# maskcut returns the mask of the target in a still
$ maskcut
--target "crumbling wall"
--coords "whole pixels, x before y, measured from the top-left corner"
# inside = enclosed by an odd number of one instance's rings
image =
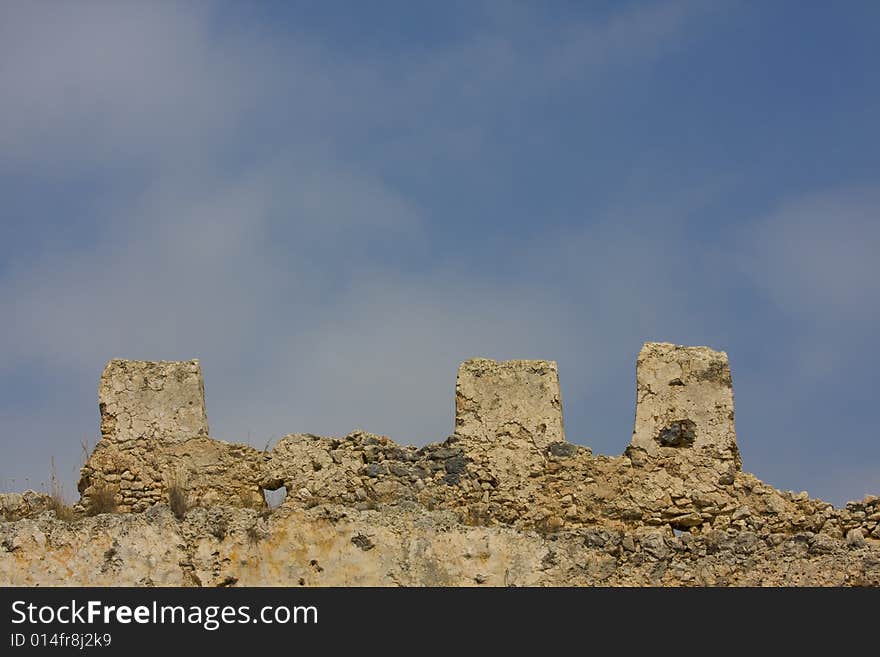
[[[385,436],[356,431],[342,438],[330,438],[304,434],[292,434],[281,439],[271,452],[262,486],[268,490],[284,486],[290,499],[309,507],[323,503],[344,503],[360,510],[375,508],[380,504],[415,501],[429,508],[436,508],[462,500],[465,494],[479,489],[480,482],[458,438],[453,435],[442,444],[433,444],[418,448],[398,445]]]
[[[880,584],[880,498],[871,496],[840,509],[802,493],[779,491],[742,470],[735,432],[732,383],[727,355],[708,348],[646,343],[637,362],[637,407],[632,441],[621,457],[594,455],[589,448],[565,441],[558,373],[553,361],[466,360],[457,373],[455,432],[440,443],[417,447],[398,445],[387,437],[356,430],[343,438],[290,433],[268,452],[208,438],[201,373],[197,362],[110,361],[101,382],[102,438],[82,472],[80,510],[88,510],[95,491],[111,490],[119,511],[145,511],[156,527],[133,520],[81,525],[60,522],[35,499],[2,498],[7,535],[0,543],[0,582],[52,584],[56,575],[36,563],[31,544],[51,553],[48,562],[81,549],[85,555],[73,568],[80,583],[193,584],[525,584]],[[166,516],[168,491],[183,484],[193,509],[175,525]],[[142,551],[169,566],[154,573],[120,566],[139,551],[131,542],[145,541]],[[285,487],[288,494],[279,510],[265,510],[262,489]],[[112,540],[113,564],[92,564],[91,545]]]
[[[428,509],[452,509],[464,524],[496,524],[543,532],[584,529],[598,525],[625,530],[652,528],[705,532],[730,528],[781,533],[808,531],[842,541],[852,529],[870,539],[879,531],[872,505],[863,514],[864,524],[849,510],[837,510],[825,502],[778,491],[741,471],[733,426],[732,385],[726,355],[703,347],[690,348],[648,343],[639,361],[639,400],[636,437],[650,419],[653,444],[642,450],[636,440],[621,457],[594,456],[589,448],[565,442],[556,365],[552,362],[471,360],[462,364],[457,378],[455,433],[442,442],[418,448],[398,445],[386,437],[357,431],[341,438],[292,433],[281,440],[270,453],[262,487],[288,489],[287,506],[307,508],[324,504],[343,504],[360,511],[413,501]],[[708,430],[690,445],[660,445],[656,439],[665,414]],[[673,382],[673,392],[659,401],[646,390],[659,388],[656,381]],[[700,401],[710,404],[711,413],[703,412]]]
[[[188,505],[220,504],[263,507],[265,502],[259,483],[264,460],[262,453],[247,445],[223,442],[209,438],[202,374],[199,361],[137,361],[114,359],[105,368],[99,384],[99,407],[101,415],[101,438],[82,470],[78,487],[81,494],[79,509],[87,511],[107,508],[109,499],[120,512],[140,512],[159,502],[168,501],[170,490],[178,489]]]
[[[727,354],[706,348],[647,342],[637,360],[637,404],[632,443],[621,457],[594,456],[589,448],[566,442],[557,365],[551,361],[471,359],[460,366],[456,382],[455,432],[443,442],[418,448],[398,445],[385,436],[356,431],[342,438],[291,433],[265,455],[248,446],[221,442],[208,438],[201,370],[197,361],[175,362],[112,361],[105,370],[99,390],[103,436],[82,473],[83,507],[88,508],[90,492],[103,486],[115,492],[121,511],[141,511],[166,500],[170,484],[183,485],[193,506],[218,504],[263,507],[262,489],[287,488],[286,505],[307,508],[322,504],[345,504],[359,511],[409,501],[431,509],[452,509],[468,524],[502,524],[538,531],[578,530],[598,524],[622,528],[665,527],[690,531],[740,527],[782,532],[811,531],[843,540],[853,529],[869,541],[880,537],[874,504],[840,510],[820,501],[781,493],[743,472],[735,435],[732,382]]]

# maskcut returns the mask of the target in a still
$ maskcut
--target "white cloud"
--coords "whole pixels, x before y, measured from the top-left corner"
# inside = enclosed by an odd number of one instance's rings
[[[755,232],[755,280],[779,305],[796,314],[812,321],[837,323],[875,317],[880,307],[880,233],[877,210],[880,205],[880,185],[863,185],[811,194],[787,203],[760,222]]]
[[[153,148],[180,139],[190,139],[228,121],[233,94],[223,92],[220,63],[212,57],[219,50],[208,43],[204,15],[194,4],[81,2],[18,3],[7,8],[0,34],[0,81],[4,90],[4,102],[0,111],[0,138],[6,166],[20,166],[25,162],[47,166],[46,156],[64,154],[71,157],[59,164],[76,167],[75,152],[87,161],[96,157],[112,159],[145,148]],[[180,120],[184,117],[192,119],[184,127]]]
[[[880,185],[862,184],[811,193],[785,202],[767,216],[758,220],[743,239],[745,259],[735,264],[797,328],[788,343],[793,363],[792,374],[816,381],[842,370],[855,359],[862,358],[866,347],[872,341],[880,314],[880,264],[876,255],[880,250],[880,230],[876,209],[880,203]]]
[[[419,236],[420,221],[417,211],[381,184],[340,169],[323,175],[314,172],[299,180],[296,172],[280,169],[232,179],[180,180],[162,182],[127,207],[116,207],[100,220],[104,228],[100,242],[80,249],[45,252],[37,262],[18,262],[0,288],[0,307],[12,320],[6,329],[11,343],[20,346],[15,353],[5,350],[0,365],[10,366],[22,359],[50,360],[55,363],[91,367],[115,354],[138,352],[145,358],[180,356],[225,344],[244,345],[258,329],[257,320],[277,307],[315,301],[324,288],[311,263],[318,256],[332,269],[337,249],[350,255],[369,234]],[[282,233],[288,248],[276,249],[272,235]],[[279,298],[281,290],[292,297]]]

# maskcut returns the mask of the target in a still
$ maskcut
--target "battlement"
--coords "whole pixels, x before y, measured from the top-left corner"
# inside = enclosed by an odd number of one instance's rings
[[[100,379],[101,438],[81,472],[78,520],[72,524],[53,516],[51,497],[32,493],[0,495],[0,531],[6,544],[32,547],[0,555],[0,581],[51,584],[69,581],[70,572],[82,583],[258,584],[396,584],[529,583],[534,584],[755,583],[880,584],[880,498],[871,496],[840,509],[808,495],[779,491],[743,471],[735,434],[732,379],[727,354],[707,348],[647,342],[637,357],[635,422],[631,441],[621,456],[593,455],[589,448],[566,440],[559,373],[555,361],[470,359],[461,365],[456,379],[454,432],[441,442],[418,447],[397,444],[385,436],[356,431],[340,438],[290,433],[269,450],[209,438],[201,370],[198,361],[164,362],[112,360]],[[285,488],[286,496],[279,508],[269,510],[264,491]],[[124,553],[125,571],[101,559]],[[145,551],[162,569],[143,566]],[[82,555],[71,572],[67,555]],[[492,564],[468,556],[485,553]]]
[[[296,499],[322,498],[362,505],[367,500],[417,499],[429,490],[432,504],[466,506],[478,498],[476,513],[514,519],[517,504],[492,505],[492,500],[517,500],[544,471],[548,461],[591,455],[590,449],[566,442],[557,363],[544,360],[497,361],[479,358],[463,362],[456,377],[454,433],[438,449],[422,448],[431,457],[424,460],[416,449],[397,446],[386,438],[357,432],[344,440],[291,434],[267,454],[245,445],[209,439],[202,374],[198,361],[134,361],[114,359],[105,368],[98,387],[102,438],[82,470],[79,485],[81,511],[89,508],[96,493],[112,496],[119,512],[139,512],[167,499],[171,488],[185,489],[191,504],[221,503],[236,506],[266,508],[264,490],[285,486]],[[704,347],[685,347],[662,343],[646,343],[637,361],[637,401],[633,436],[624,458],[647,472],[675,470],[688,463],[691,479],[702,477],[716,485],[729,485],[741,467],[734,428],[732,383],[727,355]],[[687,526],[705,520],[685,506],[672,506],[676,515],[654,516],[653,521]],[[622,517],[642,521],[644,500],[638,500]],[[551,524],[566,524],[558,513]]]
[[[743,519],[734,515],[766,511],[764,526],[791,532],[805,516],[779,493],[743,472],[735,434],[732,379],[727,354],[707,348],[647,342],[638,355],[636,376],[637,398],[633,436],[621,457],[594,456],[589,448],[566,441],[558,367],[554,361],[469,359],[460,366],[456,382],[454,431],[444,441],[419,448],[397,444],[385,436],[356,431],[342,438],[290,433],[268,451],[209,438],[201,371],[198,361],[164,362],[112,360],[104,370],[99,387],[102,437],[81,472],[79,510],[88,512],[97,497],[111,496],[118,512],[140,512],[169,501],[172,490],[185,493],[189,507],[219,505],[266,510],[265,490],[286,489],[285,505],[309,508],[321,504],[340,504],[361,510],[410,501],[429,509],[454,509],[467,523],[509,525],[546,531],[581,528],[597,524],[632,527],[670,527],[681,530],[724,528]],[[841,533],[856,529],[868,537],[880,533],[880,527],[855,525],[856,517],[824,515],[813,530]]]
[[[197,360],[149,362],[114,359],[105,368],[98,388],[102,438],[83,471],[80,483],[83,509],[96,489],[110,490],[122,511],[141,511],[166,498],[172,482],[184,486],[198,503],[213,501],[246,506],[265,506],[262,489],[300,478],[277,470],[285,459],[274,453],[264,454],[249,446],[209,439],[201,368]],[[715,479],[730,482],[741,464],[735,433],[732,382],[727,354],[704,347],[687,347],[664,343],[645,343],[637,360],[637,399],[634,431],[626,456],[637,465],[689,464]],[[483,471],[499,490],[517,489],[552,456],[575,454],[579,446],[566,444],[558,369],[554,360],[523,360],[497,361],[477,357],[461,364],[456,380],[454,433],[448,440],[473,469]],[[308,438],[293,434],[282,441],[289,458],[291,452],[307,450]],[[362,486],[354,486],[354,492],[365,490]],[[307,479],[299,489],[310,487]],[[339,465],[330,460],[330,470]]]

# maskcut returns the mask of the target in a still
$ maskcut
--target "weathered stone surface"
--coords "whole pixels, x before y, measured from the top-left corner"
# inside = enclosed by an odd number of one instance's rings
[[[158,502],[168,502],[171,489],[176,488],[182,491],[189,505],[224,504],[261,508],[266,504],[260,484],[265,458],[262,452],[248,445],[224,442],[206,437],[195,437],[185,441],[168,444],[153,444],[135,440],[127,450],[109,441],[100,441],[81,471],[79,485],[81,497],[77,507],[86,512],[95,507],[97,497],[103,493],[111,498],[118,512],[141,512]]]
[[[488,359],[470,359],[459,367],[456,385],[456,433],[467,447],[473,444],[494,446],[506,439],[526,432],[538,451],[546,449],[549,444],[565,440],[563,425],[561,396],[556,362],[541,360],[513,360],[500,362]]]
[[[49,494],[37,492],[32,490],[27,490],[22,493],[0,493],[0,519],[8,521],[14,521],[30,517],[35,517],[50,509],[52,505],[52,499]]]
[[[103,439],[116,443],[138,440],[156,441],[167,444],[209,435],[204,396],[204,385],[199,361],[141,361],[114,359],[106,365],[99,384],[99,404],[101,415],[101,433]]]
[[[721,472],[731,467],[741,470],[741,461],[737,445],[734,424],[734,406],[731,374],[727,354],[704,347],[688,347],[665,343],[649,343],[644,345],[639,354],[637,364],[637,400],[635,424],[631,445],[634,450],[640,449],[652,457],[677,451],[677,461],[709,461]]]
[[[268,455],[261,486],[267,489],[285,488],[288,495],[307,500],[309,506],[325,503],[350,504],[360,509],[372,508],[381,503],[407,501],[416,501],[432,508],[456,505],[468,492],[481,491],[477,477],[455,436],[440,444],[433,444],[420,448],[398,445],[385,436],[356,431],[342,438],[316,436],[309,434],[291,434],[281,439]]]
[[[472,359],[463,363],[457,371],[455,433],[464,449],[474,461],[479,463],[501,481],[520,478],[532,467],[544,461],[549,445],[565,441],[557,365],[554,361],[534,360],[513,360],[500,362],[488,359]]]

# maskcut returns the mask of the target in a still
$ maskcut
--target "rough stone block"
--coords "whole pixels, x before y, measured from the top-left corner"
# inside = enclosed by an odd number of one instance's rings
[[[545,461],[550,446],[565,441],[557,366],[554,361],[528,360],[496,361],[488,359],[471,359],[461,365],[457,375],[455,433],[467,455],[474,463],[487,469],[503,488],[519,485],[535,467]]]
[[[637,405],[631,448],[641,448],[650,456],[664,456],[686,461],[715,461],[719,470],[732,467],[741,470],[741,461],[737,445],[734,423],[734,406],[732,382],[727,353],[705,347],[690,347],[671,344],[648,342],[641,349],[637,363]]]
[[[52,496],[46,493],[36,492],[32,490],[28,490],[21,493],[0,493],[0,521],[15,521],[25,518],[35,517],[52,508]]]
[[[115,359],[109,362],[100,378],[99,399],[102,438],[117,443],[143,439],[170,444],[184,441],[197,436],[208,436],[208,425],[205,406],[203,377],[198,360],[182,361],[142,361]]]

